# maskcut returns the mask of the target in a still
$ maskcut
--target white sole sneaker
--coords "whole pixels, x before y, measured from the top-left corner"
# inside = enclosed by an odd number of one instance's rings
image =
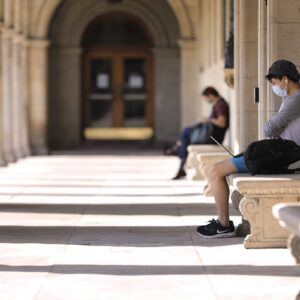
[[[236,231],[233,232],[223,233],[218,234],[210,236],[203,235],[197,231],[197,234],[204,238],[210,239],[223,238],[227,238],[236,236]]]

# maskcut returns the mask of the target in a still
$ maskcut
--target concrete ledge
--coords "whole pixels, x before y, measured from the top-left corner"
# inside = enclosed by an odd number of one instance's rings
[[[210,179],[210,171],[212,166],[216,163],[230,158],[230,155],[226,152],[225,151],[221,152],[203,153],[197,154],[198,167],[203,177],[206,181],[207,183],[204,190],[204,195],[208,197],[212,195]]]
[[[239,206],[239,209],[244,219],[249,221],[251,228],[251,233],[246,238],[244,242],[244,248],[261,248],[286,247],[288,235],[288,231],[280,226],[278,222],[272,215],[272,207],[277,204],[282,203],[295,203],[299,202],[300,196],[300,174],[286,175],[260,175],[252,176],[249,174],[233,174],[228,177],[228,180],[234,190],[238,191],[242,196]]]
[[[279,221],[280,225],[289,230],[291,233],[288,240],[288,246],[297,263],[300,264],[300,203],[293,204],[287,203],[289,204],[278,204],[273,207],[273,214]]]
[[[199,169],[199,163],[197,159],[197,154],[201,153],[218,152],[224,152],[224,151],[220,146],[212,144],[213,145],[208,144],[206,145],[190,145],[188,148],[188,154],[187,163],[186,165],[189,171],[189,173],[193,173],[191,175],[192,180],[204,180],[204,178]]]

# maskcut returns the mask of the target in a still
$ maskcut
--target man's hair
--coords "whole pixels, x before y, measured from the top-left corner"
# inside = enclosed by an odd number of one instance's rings
[[[272,74],[268,74],[267,76],[266,74],[266,79],[271,82],[272,79],[279,79],[281,81],[284,76],[288,77],[287,78],[295,83],[297,83],[300,81],[298,80],[297,80],[287,75],[280,75]]]
[[[216,97],[220,97],[220,94],[218,92],[214,87],[210,86],[210,87],[205,88],[202,93],[203,96],[207,96],[212,95]]]

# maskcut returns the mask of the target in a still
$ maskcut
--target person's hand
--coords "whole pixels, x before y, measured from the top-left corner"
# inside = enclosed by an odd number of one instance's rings
[[[205,122],[209,121],[209,118],[207,117],[200,117],[198,120],[199,123]]]
[[[273,136],[273,138],[277,138],[278,137],[283,133],[285,129],[283,129],[278,132],[278,133]]]

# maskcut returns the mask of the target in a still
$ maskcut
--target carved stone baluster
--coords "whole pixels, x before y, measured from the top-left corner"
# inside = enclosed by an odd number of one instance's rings
[[[261,227],[259,215],[259,199],[255,198],[251,198],[245,197],[241,200],[240,205],[240,210],[244,218],[249,221],[251,228],[251,232],[246,238],[244,244],[245,248],[252,248],[251,246],[260,241],[260,235]]]

